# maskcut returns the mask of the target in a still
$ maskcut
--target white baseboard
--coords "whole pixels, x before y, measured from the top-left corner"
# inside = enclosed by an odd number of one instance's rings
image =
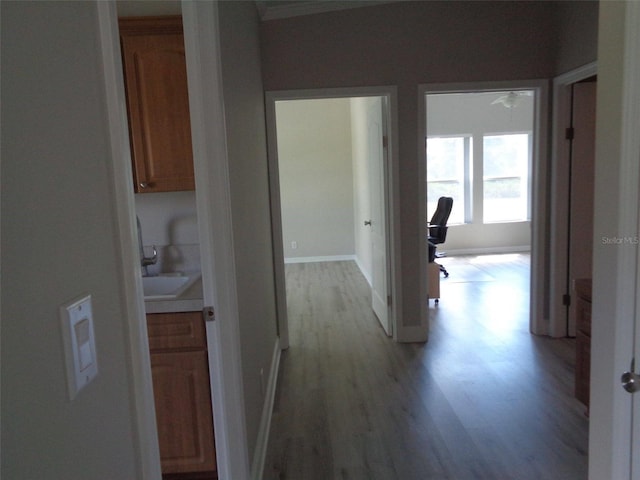
[[[525,245],[523,246],[493,247],[468,248],[456,249],[448,249],[445,247],[438,249],[438,253],[444,253],[443,257],[461,255],[473,255],[511,253],[516,253],[531,252],[531,245]]]
[[[284,259],[285,264],[294,263],[305,263],[324,262],[341,261],[345,261],[356,260],[355,255],[336,255],[334,256],[323,256],[301,257],[289,257]]]
[[[356,264],[363,275],[364,277],[367,281],[370,287],[372,286],[372,279],[370,273],[366,272],[361,263],[360,262],[359,257],[356,257],[355,260]]]
[[[251,480],[261,480],[263,476],[263,472],[265,463],[268,444],[271,421],[274,403],[281,352],[279,339],[276,339],[271,364],[268,382],[266,388],[266,392],[258,434],[257,440],[252,463],[251,476]]]
[[[427,326],[398,326],[397,329],[396,341],[402,343],[422,343],[427,341],[429,333]]]

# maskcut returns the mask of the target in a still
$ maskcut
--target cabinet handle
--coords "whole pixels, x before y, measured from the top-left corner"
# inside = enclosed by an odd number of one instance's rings
[[[140,182],[139,187],[140,185],[140,188],[144,189],[148,188],[149,184],[146,182]]]

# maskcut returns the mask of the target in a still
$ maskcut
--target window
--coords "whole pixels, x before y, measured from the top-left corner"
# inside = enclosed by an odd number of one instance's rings
[[[506,222],[513,221],[524,221],[528,219],[529,176],[530,154],[530,134],[520,134],[488,135],[483,137],[483,217],[484,223]]]
[[[453,198],[453,207],[448,224],[465,223],[465,185],[467,176],[465,172],[470,164],[470,136],[456,136],[454,137],[433,137],[427,139],[427,170],[428,174],[427,185],[427,214],[429,219],[436,208],[438,200],[441,196],[449,196]]]
[[[527,222],[531,215],[531,178],[533,150],[535,92],[531,90],[489,91],[426,94],[426,143],[427,219],[435,210],[439,196],[452,196],[454,201],[449,223],[454,224],[494,225],[500,223]]]

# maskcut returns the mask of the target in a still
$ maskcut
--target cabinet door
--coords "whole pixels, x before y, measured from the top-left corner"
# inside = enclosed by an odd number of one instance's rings
[[[158,313],[146,315],[150,351],[153,353],[158,350],[181,349],[197,349],[204,350],[207,348],[206,343],[206,333],[203,319],[202,312],[182,312],[178,313]]]
[[[175,18],[175,31],[166,28],[160,32],[154,31],[154,26],[139,19],[133,24],[121,19],[121,37],[129,116],[135,187],[136,192],[149,192],[194,190],[194,179],[185,54],[180,18]]]
[[[193,351],[189,352],[151,353],[151,361],[154,393],[162,469],[163,474],[191,472],[211,472],[216,470],[216,464],[207,357],[206,351]]]
[[[576,335],[576,354],[575,377],[575,397],[587,406],[589,406],[590,392],[590,362],[591,352],[590,345],[591,339],[581,331],[578,331]]]

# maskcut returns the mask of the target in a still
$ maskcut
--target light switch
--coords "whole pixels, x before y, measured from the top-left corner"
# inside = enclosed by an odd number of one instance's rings
[[[60,313],[65,351],[69,397],[72,401],[79,391],[92,381],[98,373],[94,334],[91,299],[91,295],[86,295],[60,307]]]

